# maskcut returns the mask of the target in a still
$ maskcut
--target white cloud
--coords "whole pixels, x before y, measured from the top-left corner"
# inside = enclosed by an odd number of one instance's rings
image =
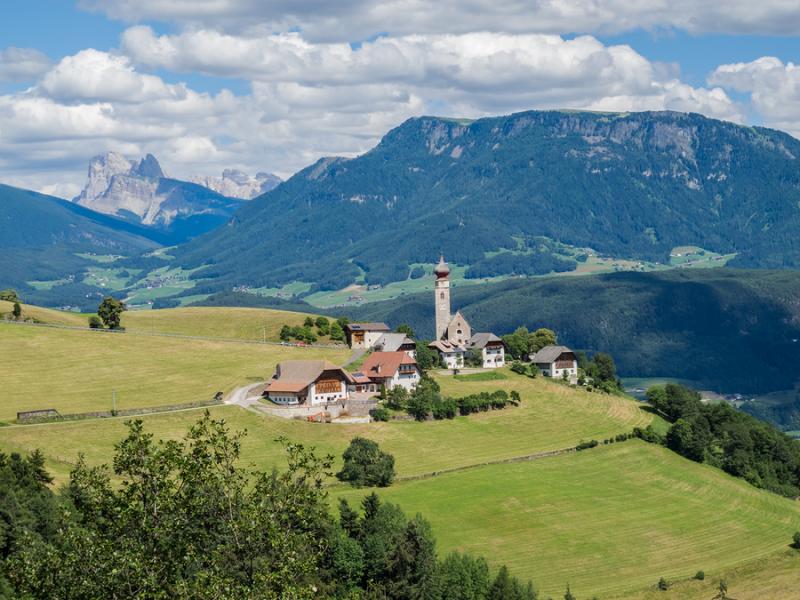
[[[792,35],[800,33],[796,0],[731,0],[724,2],[689,0],[569,0],[388,0],[377,2],[369,0],[187,0],[82,0],[81,5],[90,10],[103,12],[113,18],[131,22],[158,20],[240,32],[258,29],[266,33],[297,28],[307,39],[352,41],[383,33],[390,35],[460,33],[482,30],[513,33],[616,33],[638,29],[680,29],[695,33],[754,33]]]
[[[125,33],[120,54],[89,49],[64,58],[27,91],[0,97],[0,179],[33,177],[37,168],[42,175],[38,186],[81,183],[89,157],[110,149],[132,156],[152,151],[172,175],[185,178],[196,173],[213,175],[230,166],[254,172],[265,169],[285,176],[327,154],[351,155],[368,150],[390,129],[410,117],[425,114],[474,117],[538,108],[567,108],[609,110],[669,109],[702,112],[711,116],[741,121],[739,107],[720,89],[695,88],[680,81],[675,71],[655,65],[626,45],[606,46],[591,35],[567,40],[553,35],[481,33],[384,37],[354,49],[347,43],[312,43],[298,34],[259,36],[225,34],[199,28],[174,35],[156,36],[148,27],[133,27]],[[213,94],[196,92],[185,84],[171,84],[145,71],[152,69],[244,78],[251,82],[251,92],[238,96],[226,90]]]
[[[787,131],[800,138],[800,67],[792,62],[784,63],[776,57],[762,57],[752,62],[720,65],[709,77],[709,82],[713,85],[719,85],[740,92],[749,93],[753,107],[763,118],[766,125]]]
[[[50,68],[51,62],[47,56],[38,50],[27,48],[8,47],[0,51],[0,81],[31,81],[36,79]]]

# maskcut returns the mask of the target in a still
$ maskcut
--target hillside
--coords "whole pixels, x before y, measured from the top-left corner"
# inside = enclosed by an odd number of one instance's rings
[[[560,341],[578,349],[609,352],[614,356],[622,376],[679,378],[692,381],[702,388],[726,392],[764,392],[791,389],[800,378],[800,284],[800,274],[793,271],[759,271],[728,269],[666,271],[658,273],[620,273],[587,277],[516,280],[489,285],[454,288],[453,306],[462,310],[475,329],[507,333],[522,324],[529,328],[550,327],[557,331]],[[409,323],[420,335],[431,336],[433,321],[430,291],[390,301],[372,303],[348,312],[354,319]]]
[[[785,133],[756,127],[745,127],[692,114],[661,112],[609,114],[556,111],[533,111],[467,122],[431,117],[413,118],[389,132],[377,146],[357,159],[326,158],[301,171],[269,193],[245,205],[228,225],[190,242],[175,253],[180,266],[201,269],[192,275],[216,289],[276,287],[298,280],[312,285],[312,290],[340,289],[357,280],[379,285],[408,278],[411,264],[431,263],[442,250],[452,263],[469,266],[468,277],[510,274],[537,274],[575,268],[581,248],[592,248],[602,255],[667,263],[671,249],[689,244],[722,254],[737,253],[733,262],[739,266],[788,268],[800,266],[800,243],[794,233],[800,223],[800,142]]]
[[[0,288],[15,287],[27,298],[39,291],[25,283],[34,280],[59,280],[75,274],[94,263],[88,255],[112,255],[141,253],[159,247],[161,239],[144,228],[87,209],[57,198],[0,184],[0,251],[3,255],[3,264],[0,270]],[[64,281],[68,286],[62,290],[63,303],[69,301],[69,297],[91,291],[89,287],[73,281]]]

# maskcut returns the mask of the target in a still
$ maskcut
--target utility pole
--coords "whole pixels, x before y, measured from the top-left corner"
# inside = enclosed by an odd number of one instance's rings
[[[116,415],[116,390],[112,390],[112,415]]]

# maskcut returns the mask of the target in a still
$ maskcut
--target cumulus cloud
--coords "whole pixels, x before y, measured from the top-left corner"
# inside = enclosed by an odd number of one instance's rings
[[[480,30],[515,33],[616,33],[638,29],[680,29],[695,33],[756,33],[789,35],[800,33],[796,3],[792,0],[730,0],[726,2],[701,2],[689,0],[541,0],[534,2],[521,0],[389,0],[378,2],[367,0],[269,0],[171,0],[82,0],[80,4],[89,10],[100,11],[113,18],[131,22],[143,20],[160,20],[241,32],[259,28],[265,32],[300,30],[308,40],[347,41],[364,39],[375,34],[405,35],[415,33],[462,33]]]
[[[0,81],[9,81],[13,82],[24,81],[31,81],[36,79],[50,68],[51,62],[49,58],[43,53],[35,49],[27,48],[8,47],[0,51]]]
[[[463,34],[419,34],[379,38],[356,47],[343,43],[311,42],[297,32],[265,36],[228,34],[208,29],[189,29],[177,34],[157,36],[149,27],[135,26],[125,32],[119,53],[88,49],[62,59],[28,90],[0,97],[0,158],[0,180],[34,167],[61,172],[63,184],[79,184],[90,156],[112,149],[132,156],[152,151],[173,175],[216,174],[226,167],[273,171],[285,176],[327,154],[352,155],[369,150],[386,131],[412,116],[435,114],[472,118],[535,108],[568,108],[602,110],[670,109],[701,112],[714,117],[742,120],[741,110],[721,88],[696,88],[681,81],[676,71],[652,63],[625,44],[608,46],[590,35],[567,39],[556,35],[479,32]],[[152,70],[238,78],[250,81],[250,93],[237,95],[225,90],[215,94],[200,93],[185,84],[167,83]],[[41,185],[57,184],[49,174]]]
[[[775,57],[762,57],[752,62],[720,65],[709,77],[709,83],[749,94],[753,107],[763,118],[766,125],[787,131],[800,138],[800,66],[791,62],[785,63]]]

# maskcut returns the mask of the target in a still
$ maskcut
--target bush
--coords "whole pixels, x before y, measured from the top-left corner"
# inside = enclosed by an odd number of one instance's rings
[[[661,577],[658,582],[657,586],[660,591],[665,591],[669,589],[669,583],[662,577]]]
[[[600,443],[596,440],[592,440],[587,442],[582,441],[576,446],[576,450],[580,451],[597,447]]]
[[[793,534],[793,547],[796,549],[800,550],[800,531],[798,531]]]
[[[447,398],[445,399],[434,402],[431,407],[431,411],[434,418],[438,420],[445,419],[454,419],[458,411],[457,401],[451,398]]]
[[[516,360],[512,362],[512,363],[510,368],[512,372],[523,375],[527,374],[528,370],[527,366],[520,361]]]
[[[373,409],[370,413],[371,417],[376,421],[380,421],[385,422],[390,420],[391,416],[390,412],[387,408],[381,407]]]
[[[348,482],[355,487],[373,486],[384,487],[389,486],[395,477],[394,460],[393,456],[380,450],[378,444],[366,438],[357,437],[352,439],[350,444],[343,454],[344,464],[342,470],[335,475],[339,480]]]
[[[705,575],[704,571],[701,570],[697,572],[694,577],[695,580],[699,580],[701,581],[705,579]]]
[[[100,318],[96,315],[91,315],[88,319],[88,324],[91,329],[103,329],[103,324]]]

